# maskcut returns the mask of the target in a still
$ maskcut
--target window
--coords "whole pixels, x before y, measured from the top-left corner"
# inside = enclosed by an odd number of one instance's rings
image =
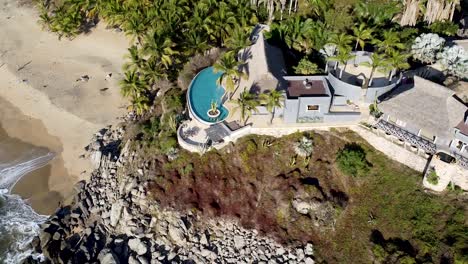
[[[318,111],[319,109],[319,105],[307,105],[307,110],[310,111]]]

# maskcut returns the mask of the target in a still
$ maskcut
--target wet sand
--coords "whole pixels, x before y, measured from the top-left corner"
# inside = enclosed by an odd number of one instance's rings
[[[24,199],[40,214],[50,214],[54,212],[59,204],[65,201],[71,193],[71,188],[76,181],[77,177],[69,174],[64,165],[63,159],[61,154],[62,148],[61,142],[56,138],[48,134],[47,131],[40,120],[36,120],[24,115],[15,107],[6,101],[0,98],[0,161],[3,163],[20,159],[23,160],[33,157],[39,153],[47,153],[51,151],[56,153],[55,158],[46,166],[38,169],[23,176],[12,189],[12,193],[20,195]],[[34,155],[30,154],[34,151]]]
[[[54,160],[48,165],[24,176],[13,188],[12,193],[17,194],[24,198],[29,205],[34,208],[37,213],[45,215],[49,215],[55,211],[64,200],[64,197],[59,192],[49,190],[49,178],[53,178],[56,176],[62,176],[66,179],[66,171],[61,171],[61,166],[63,169],[63,164],[60,164],[60,160]]]

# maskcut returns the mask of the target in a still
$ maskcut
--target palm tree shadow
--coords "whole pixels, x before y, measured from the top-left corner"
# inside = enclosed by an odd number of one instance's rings
[[[246,62],[251,59],[252,59],[253,56],[251,50],[251,46],[248,47],[243,50],[244,51],[239,52],[238,57],[239,61],[241,61],[245,62],[240,66],[240,70],[244,72],[249,76],[250,74],[249,64]]]

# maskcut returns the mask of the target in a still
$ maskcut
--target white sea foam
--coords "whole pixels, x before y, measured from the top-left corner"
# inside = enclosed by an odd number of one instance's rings
[[[44,166],[54,158],[54,153],[50,152],[46,153],[32,149],[29,153],[25,153],[20,159],[0,164],[0,263],[11,264],[19,263],[33,253],[30,244],[33,238],[38,235],[40,229],[39,225],[47,219],[47,216],[37,214],[20,196],[11,194],[10,191],[17,182],[26,174]],[[42,256],[32,256],[37,258]]]
[[[30,206],[26,204],[20,196],[8,194],[6,189],[2,189],[0,196],[0,240],[2,244],[0,247],[0,263],[11,264],[15,264],[19,263],[27,257],[32,255],[32,249],[30,246],[32,239],[39,234],[40,226],[38,226],[47,219],[47,216],[37,214]],[[40,257],[39,255],[32,257]]]
[[[18,161],[18,160],[6,163],[0,164],[0,189],[6,189],[10,190],[21,178],[21,177],[30,172],[40,168],[44,166],[49,163],[49,161],[53,159],[55,155],[52,151],[42,155],[26,160]]]

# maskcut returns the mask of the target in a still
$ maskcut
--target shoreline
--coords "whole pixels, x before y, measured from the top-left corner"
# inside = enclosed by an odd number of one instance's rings
[[[34,119],[25,115],[16,107],[9,102],[0,97],[0,108],[2,111],[0,114],[0,126],[4,133],[0,133],[2,140],[8,142],[2,146],[4,154],[2,160],[15,159],[15,155],[25,161],[34,157],[28,154],[28,152],[44,149],[40,152],[54,152],[56,156],[44,166],[35,169],[22,176],[11,188],[11,193],[19,195],[38,213],[44,215],[49,215],[55,212],[58,205],[71,195],[71,190],[68,185],[72,185],[77,180],[76,176],[70,174],[63,164],[65,164],[62,155],[63,144],[56,138],[50,135],[40,120]],[[28,134],[30,131],[34,131],[34,133]]]
[[[44,147],[55,153],[56,157],[47,165],[37,170],[28,173],[21,178],[12,189],[12,193],[18,194],[30,204],[40,214],[53,214],[59,203],[66,204],[70,200],[74,184],[80,180],[87,180],[93,167],[89,160],[80,158],[92,138],[93,134],[106,127],[118,123],[125,110],[126,101],[121,97],[118,82],[122,77],[121,69],[128,46],[128,39],[122,34],[105,29],[102,23],[88,34],[79,36],[72,41],[66,39],[58,40],[57,36],[41,29],[37,22],[38,16],[36,10],[27,6],[20,6],[15,0],[7,0],[0,8],[0,33],[9,38],[0,39],[0,126],[8,136],[23,143],[38,147]],[[89,76],[84,82],[81,76]]]

